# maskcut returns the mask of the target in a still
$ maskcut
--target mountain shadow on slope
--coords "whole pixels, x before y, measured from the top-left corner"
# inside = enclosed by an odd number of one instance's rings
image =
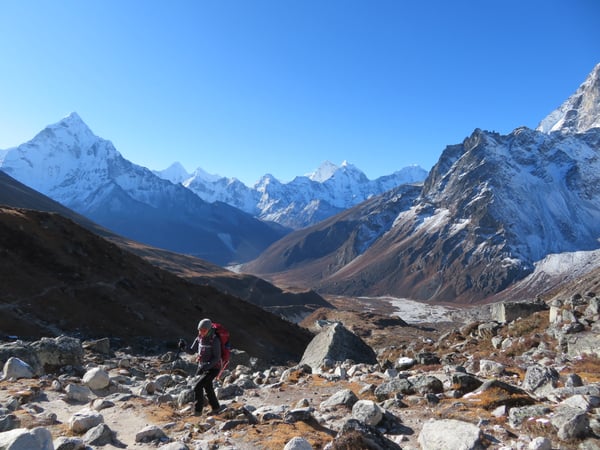
[[[285,316],[286,308],[294,306],[294,318],[299,315],[307,315],[319,307],[331,307],[331,305],[313,291],[308,290],[296,291],[284,291],[254,276],[235,273],[202,259],[150,246],[124,238],[112,232],[44,195],[24,185],[0,170],[0,204],[18,208],[24,208],[57,213],[74,221],[89,230],[109,240],[128,252],[134,253],[155,265],[198,284],[212,286],[219,290]]]
[[[208,317],[230,328],[232,345],[266,361],[288,362],[298,360],[312,336],[308,331],[265,311],[257,306],[220,292],[211,287],[195,285],[153,265],[79,226],[72,221],[57,214],[16,208],[0,207],[0,271],[3,275],[0,296],[0,328],[5,335],[14,335],[28,339],[65,334],[88,338],[109,337],[126,345],[145,343],[163,344],[194,335],[199,318]]]

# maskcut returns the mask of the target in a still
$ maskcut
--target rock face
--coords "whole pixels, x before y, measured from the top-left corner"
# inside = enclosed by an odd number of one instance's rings
[[[363,340],[347,329],[340,323],[336,323],[330,326],[313,338],[306,349],[300,363],[308,365],[314,370],[318,371],[325,365],[347,360],[351,360],[357,363],[362,363],[373,364],[377,362],[375,353]]]
[[[56,338],[43,338],[30,344],[19,342],[3,344],[0,345],[0,363],[3,364],[13,355],[17,357],[29,365],[35,375],[42,375],[49,371],[68,365],[79,367],[82,365],[83,350],[79,339],[72,338],[65,336],[60,336]]]
[[[584,132],[594,127],[600,127],[600,64],[598,64],[575,93],[571,96],[558,108],[541,121],[536,130],[548,133],[555,131],[577,133]]]

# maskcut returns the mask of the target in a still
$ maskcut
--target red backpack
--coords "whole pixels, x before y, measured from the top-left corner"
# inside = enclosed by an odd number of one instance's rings
[[[230,334],[229,332],[222,324],[213,322],[212,327],[219,338],[221,347],[221,366],[219,376],[227,366],[229,363],[231,348],[229,340]]]

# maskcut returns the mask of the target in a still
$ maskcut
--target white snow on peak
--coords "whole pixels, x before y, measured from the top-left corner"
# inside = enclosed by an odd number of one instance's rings
[[[333,176],[335,172],[340,168],[329,161],[324,161],[314,172],[304,175],[313,181],[320,182],[320,183],[324,182]],[[344,160],[343,166],[346,162]]]
[[[290,227],[307,226],[402,184],[425,180],[427,172],[420,168],[405,169],[370,181],[360,169],[345,161],[339,167],[326,160],[311,176],[298,176],[284,184],[272,175],[266,174],[251,188],[237,179],[211,175],[199,167],[190,175],[178,161],[164,170],[152,171],[124,160],[111,142],[94,135],[77,113],[72,113],[55,124],[48,126],[30,141],[15,148],[0,151],[0,167],[10,175],[27,185],[81,212],[101,203],[106,196],[99,194],[117,186],[135,199],[154,205],[149,185],[180,184],[207,202],[223,202],[265,220],[273,220]]]
[[[199,167],[193,172],[192,177],[196,178],[200,178],[202,180],[207,181],[211,183],[217,181],[218,181],[223,178],[221,175],[214,174],[206,172],[205,170]]]
[[[170,181],[175,184],[182,183],[186,180],[190,178],[191,174],[190,175],[180,162],[175,162],[167,168],[163,170],[153,170],[152,172],[159,177],[166,180]]]
[[[596,127],[600,127],[600,64],[599,62],[585,80],[573,95],[568,98],[561,106],[552,112],[538,124],[537,130],[546,133],[557,131],[576,133],[581,133]]]

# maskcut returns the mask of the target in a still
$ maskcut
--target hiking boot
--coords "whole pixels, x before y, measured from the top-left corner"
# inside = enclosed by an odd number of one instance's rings
[[[220,406],[216,408],[212,408],[208,414],[209,415],[216,415],[223,411],[223,406]]]

